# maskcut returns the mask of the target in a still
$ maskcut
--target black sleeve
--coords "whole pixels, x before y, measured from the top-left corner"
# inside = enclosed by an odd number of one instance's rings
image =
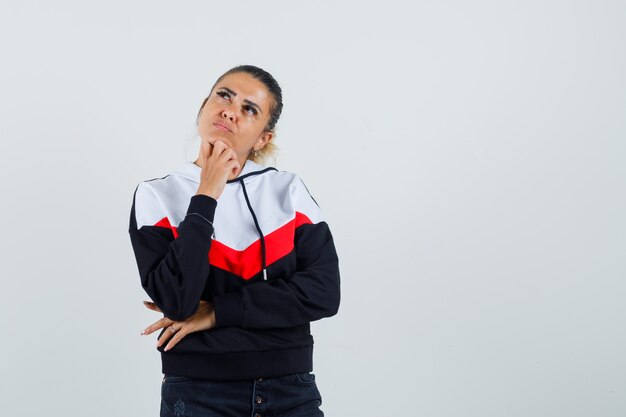
[[[167,317],[175,321],[182,321],[193,315],[196,311],[210,271],[209,254],[214,230],[213,222],[217,201],[211,197],[204,195],[196,195],[192,196],[185,216],[176,229],[170,226],[167,217],[160,217],[160,201],[148,185],[141,183],[135,191],[130,215],[129,230],[130,238],[137,263],[142,286],[148,295]],[[145,221],[149,219],[158,219],[158,221]]]

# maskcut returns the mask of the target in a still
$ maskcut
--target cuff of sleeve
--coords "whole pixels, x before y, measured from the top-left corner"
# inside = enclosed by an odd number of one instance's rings
[[[217,206],[217,200],[209,196],[202,194],[198,194],[191,197],[190,203],[188,207],[187,214],[192,213],[200,214],[202,216],[212,223],[214,220],[215,211]]]
[[[241,326],[243,323],[243,299],[242,294],[239,290],[219,296],[215,296],[213,300],[214,303],[216,327],[233,326]]]

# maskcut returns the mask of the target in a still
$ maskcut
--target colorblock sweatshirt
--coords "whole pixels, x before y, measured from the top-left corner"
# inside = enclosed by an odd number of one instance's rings
[[[130,216],[129,233],[137,264],[142,287],[165,316],[175,321],[185,320],[195,313],[201,300],[212,302],[215,308],[216,327],[188,334],[166,353],[160,346],[162,372],[201,379],[234,380],[276,376],[312,370],[313,337],[310,332],[310,322],[335,315],[340,305],[340,279],[338,259],[331,232],[319,207],[301,179],[296,174],[271,167],[266,168],[248,159],[238,177],[228,181],[222,194],[217,200],[205,195],[196,195],[202,169],[189,160],[165,177],[142,181],[135,189]]]

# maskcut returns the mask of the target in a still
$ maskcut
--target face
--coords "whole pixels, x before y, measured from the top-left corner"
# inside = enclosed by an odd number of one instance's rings
[[[217,140],[221,140],[234,150],[242,167],[252,149],[259,150],[272,138],[273,133],[263,131],[270,119],[270,112],[273,98],[263,83],[257,80],[247,73],[240,72],[226,75],[214,88],[204,106],[198,120],[198,132],[202,142],[208,142],[212,144]]]

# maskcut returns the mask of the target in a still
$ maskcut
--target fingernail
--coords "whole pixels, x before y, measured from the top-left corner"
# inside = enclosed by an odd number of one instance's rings
[[[169,348],[169,347],[167,347],[163,349],[165,350],[163,351],[167,351]]]
[[[147,332],[146,331],[145,329],[141,331],[141,335],[143,335]]]

